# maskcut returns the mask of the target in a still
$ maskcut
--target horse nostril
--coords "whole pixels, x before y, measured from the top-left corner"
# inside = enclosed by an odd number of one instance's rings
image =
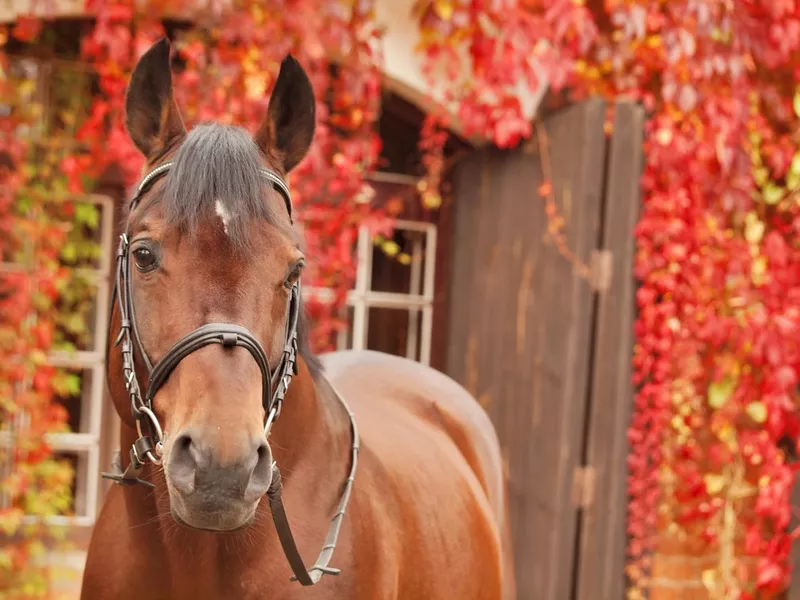
[[[169,463],[169,472],[173,485],[182,492],[188,494],[193,492],[195,487],[195,477],[198,467],[201,467],[202,455],[197,445],[193,442],[192,438],[187,432],[177,437],[174,441]]]
[[[256,451],[257,457],[257,461],[249,480],[245,494],[245,499],[253,501],[261,497],[268,489],[271,483],[272,475],[272,454],[269,446],[265,441],[261,441]]]

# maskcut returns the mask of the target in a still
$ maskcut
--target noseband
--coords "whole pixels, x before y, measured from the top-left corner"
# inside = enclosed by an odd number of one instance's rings
[[[242,347],[252,355],[260,370],[262,381],[262,403],[265,413],[264,435],[268,438],[272,426],[280,415],[283,402],[293,376],[297,374],[297,327],[300,308],[300,282],[295,283],[291,289],[283,351],[276,370],[271,369],[267,355],[257,338],[243,326],[227,323],[207,323],[179,339],[154,365],[143,346],[136,323],[131,284],[131,261],[128,231],[121,235],[117,253],[116,282],[111,303],[117,302],[121,320],[119,333],[113,345],[121,347],[123,376],[139,438],[130,447],[128,466],[123,471],[119,455],[115,457],[112,473],[102,473],[103,477],[119,484],[141,484],[155,488],[152,483],[138,477],[138,473],[146,463],[160,464],[163,454],[164,432],[154,411],[153,399],[180,362],[190,354],[210,344],[219,344],[226,348]],[[349,415],[352,435],[352,465],[337,512],[333,518],[327,538],[315,565],[307,570],[296,547],[283,504],[281,476],[277,465],[273,463],[271,486],[267,493],[273,518],[282,547],[295,574],[293,578],[305,585],[313,585],[325,574],[339,574],[339,569],[328,568],[349,499],[356,469],[359,440],[354,415],[338,392],[332,390]],[[167,175],[174,163],[168,162],[154,169],[143,178],[130,204],[130,214],[134,211],[144,195],[156,181]],[[268,169],[261,169],[261,174],[283,198],[292,222],[292,203],[289,188],[279,175]],[[148,374],[147,390],[143,396],[135,370],[134,343]]]

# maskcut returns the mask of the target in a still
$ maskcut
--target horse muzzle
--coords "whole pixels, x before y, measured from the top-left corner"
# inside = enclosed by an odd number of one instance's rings
[[[269,488],[272,478],[273,462],[271,450],[264,437],[260,436],[238,445],[240,450],[234,457],[226,456],[224,462],[211,444],[204,442],[207,438],[198,428],[186,428],[176,437],[165,457],[165,473],[168,486],[172,513],[179,523],[193,528],[216,531],[228,531],[238,529],[252,522],[258,502]]]

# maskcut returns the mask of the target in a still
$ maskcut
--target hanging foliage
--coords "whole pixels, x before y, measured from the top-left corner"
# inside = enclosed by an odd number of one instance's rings
[[[645,145],[646,166],[642,181],[643,209],[636,231],[638,246],[635,274],[640,281],[634,367],[638,394],[630,433],[629,482],[629,597],[644,597],[653,557],[657,518],[719,550],[720,564],[703,575],[711,597],[742,598],[783,590],[788,582],[790,494],[795,470],[790,458],[798,441],[798,371],[800,364],[800,196],[792,193],[800,183],[799,133],[800,95],[796,94],[800,6],[795,0],[752,0],[748,2],[616,0],[592,3],[593,15],[582,1],[537,0],[501,1],[421,0],[416,6],[423,36],[422,45],[431,73],[450,88],[447,96],[468,129],[493,139],[499,146],[512,145],[531,132],[514,96],[521,84],[533,89],[536,75],[531,56],[554,90],[568,83],[575,100],[591,94],[639,99],[650,112]],[[745,556],[756,557],[757,570],[747,569]]]
[[[639,97],[652,112],[646,131],[643,211],[636,232],[638,251],[635,272],[640,281],[634,369],[639,391],[631,434],[629,518],[631,597],[639,597],[646,588],[658,512],[719,552],[719,566],[704,573],[704,583],[713,598],[746,598],[779,592],[789,584],[790,494],[796,469],[791,463],[798,439],[798,371],[800,364],[800,205],[793,191],[800,182],[800,156],[797,152],[800,99],[796,92],[800,4],[765,0],[722,5],[715,2],[607,3],[606,28],[588,60],[579,64],[587,92]],[[747,568],[747,556],[756,558],[756,571]],[[661,488],[668,484],[669,494],[659,500]]]
[[[65,306],[62,299],[71,277],[59,254],[72,234],[70,221],[63,213],[68,204],[64,179],[57,174],[62,144],[57,136],[49,136],[42,119],[42,105],[38,102],[35,72],[28,64],[13,68],[6,56],[0,52],[0,95],[11,117],[0,119],[0,437],[0,464],[14,463],[15,467],[0,483],[0,533],[19,538],[19,544],[4,544],[0,550],[0,598],[38,597],[47,591],[46,571],[36,565],[45,553],[45,543],[52,543],[58,532],[41,521],[24,522],[23,515],[41,517],[63,513],[71,505],[72,466],[52,455],[43,435],[65,429],[67,411],[53,399],[72,382],[67,375],[48,365],[47,357],[57,338],[59,321],[83,307]],[[13,31],[25,37],[35,34],[37,27],[23,20]],[[6,43],[8,31],[0,31],[0,42]]]
[[[124,94],[130,72],[139,57],[164,33],[163,18],[178,14],[193,21],[170,32],[176,49],[175,88],[187,124],[213,119],[254,130],[266,111],[269,94],[284,55],[290,51],[307,69],[318,99],[316,140],[306,159],[292,173],[293,195],[312,267],[306,277],[307,285],[333,290],[333,301],[307,303],[314,325],[312,345],[318,350],[329,349],[342,325],[341,310],[355,275],[353,249],[359,226],[367,224],[375,233],[388,233],[392,221],[368,202],[374,196],[365,178],[375,167],[381,148],[376,126],[380,100],[380,60],[371,2],[304,0],[263,2],[244,0],[225,10],[188,0],[173,3],[87,0],[86,12],[94,18],[82,37],[78,61],[90,68],[96,88],[94,93],[70,91],[63,95],[86,100],[79,120],[74,110],[59,115],[58,126],[43,136],[37,129],[44,109],[31,100],[41,82],[33,72],[23,82],[13,76],[12,58],[3,52],[0,97],[12,99],[9,119],[0,120],[0,170],[3,176],[0,200],[0,239],[3,263],[20,264],[20,272],[3,272],[0,289],[0,430],[9,428],[21,414],[26,424],[17,435],[12,474],[0,482],[12,508],[0,511],[0,527],[20,541],[0,549],[0,597],[38,597],[46,592],[46,574],[33,568],[32,555],[43,551],[50,529],[20,529],[22,514],[62,514],[70,510],[71,470],[55,460],[43,434],[66,429],[67,414],[55,398],[75,394],[81,383],[76,376],[47,365],[51,350],[74,350],[85,342],[88,286],[81,273],[99,254],[90,232],[97,228],[97,210],[86,200],[107,168],[117,165],[130,186],[141,176],[142,159],[124,129]],[[19,17],[11,28],[2,30],[2,42],[42,43],[48,25],[39,19]]]

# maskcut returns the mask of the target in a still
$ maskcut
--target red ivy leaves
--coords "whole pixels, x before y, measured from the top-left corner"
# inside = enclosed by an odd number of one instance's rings
[[[629,513],[631,598],[648,585],[659,508],[665,500],[663,473],[674,474],[673,520],[709,544],[720,544],[724,533],[717,515],[726,502],[722,492],[735,488],[733,465],[741,465],[744,489],[755,490],[752,507],[736,504],[738,525],[748,529],[747,552],[761,557],[756,575],[743,568],[719,574],[732,593],[781,589],[787,582],[789,491],[795,474],[779,444],[785,438],[798,442],[798,392],[800,313],[800,206],[785,190],[800,185],[797,118],[792,105],[800,40],[800,5],[794,0],[749,0],[730,6],[708,0],[655,3],[645,0],[608,0],[592,15],[582,1],[514,0],[487,2],[460,0],[420,0],[414,5],[421,27],[423,59],[432,85],[446,76],[441,101],[452,106],[468,133],[476,132],[506,147],[531,134],[518,100],[520,90],[535,90],[543,78],[556,89],[570,83],[575,99],[591,94],[640,99],[650,112],[645,145],[646,167],[642,177],[643,209],[636,231],[638,248],[634,273],[639,281],[633,379],[638,387],[629,439]]]
[[[779,445],[783,438],[798,440],[797,375],[800,364],[797,333],[800,326],[800,250],[793,238],[799,210],[794,200],[780,201],[780,187],[789,174],[796,143],[797,118],[791,112],[797,36],[777,42],[776,35],[786,35],[800,24],[799,5],[750,0],[723,14],[719,3],[678,1],[660,5],[644,2],[607,2],[609,28],[601,33],[591,59],[580,67],[586,91],[639,96],[652,111],[645,144],[646,167],[642,178],[643,210],[636,232],[638,253],[634,272],[640,281],[634,360],[635,380],[640,386],[630,435],[629,518],[631,573],[635,588],[647,586],[648,553],[653,547],[652,518],[664,498],[661,480],[653,474],[671,472],[676,476],[671,504],[676,521],[711,545],[721,543],[723,526],[717,517],[727,490],[755,495],[754,502],[736,501],[737,524],[748,530],[746,551],[760,557],[756,575],[740,568],[731,590],[777,591],[788,581],[789,493],[795,474]],[[746,482],[734,486],[728,465],[742,463]]]

